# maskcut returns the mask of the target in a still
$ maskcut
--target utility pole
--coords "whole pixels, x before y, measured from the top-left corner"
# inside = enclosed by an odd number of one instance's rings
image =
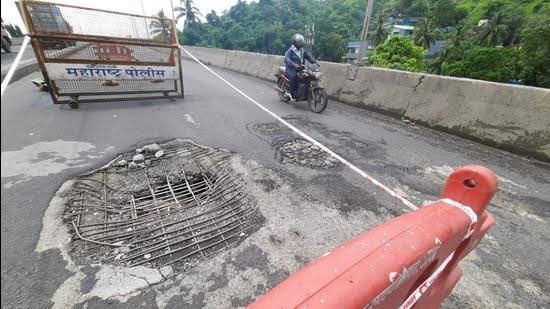
[[[147,38],[150,39],[150,35],[148,27],[147,20],[146,18],[143,18],[144,22],[145,30],[147,34]],[[146,16],[145,9],[144,7],[143,0],[141,0],[142,15],[145,16]]]
[[[306,49],[307,47],[310,51],[311,50],[314,44],[314,38],[315,34],[314,29],[314,23],[311,25],[307,25],[307,23],[304,27],[304,34]]]
[[[370,20],[372,13],[373,4],[374,0],[368,0],[365,13],[365,16],[361,33],[359,51],[358,50],[357,64],[362,64],[365,53],[366,46],[368,34],[368,28]]]
[[[172,18],[174,21],[174,22],[176,21],[174,7],[173,0],[170,0],[172,14]]]

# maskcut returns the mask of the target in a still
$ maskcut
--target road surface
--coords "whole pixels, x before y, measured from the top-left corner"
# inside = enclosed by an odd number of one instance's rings
[[[11,53],[5,53],[2,49],[1,56],[1,62],[2,70],[8,70],[11,65],[15,59],[19,50],[21,47],[21,45],[13,45],[11,48]],[[29,60],[35,58],[34,52],[32,48],[29,44],[23,54],[21,61]]]
[[[281,127],[269,116],[195,63],[184,61],[185,100],[82,104],[78,110],[52,104],[48,94],[37,90],[28,80],[39,77],[38,72],[10,85],[2,100],[1,117],[2,185],[1,212],[2,308],[39,308],[68,305],[93,308],[209,307],[215,308],[244,306],[304,264],[357,234],[406,211],[406,208],[344,167],[317,170],[279,162],[274,146],[278,141],[295,139],[294,134]],[[207,146],[227,149],[241,156],[245,169],[260,190],[258,202],[266,220],[263,228],[242,244],[164,282],[129,295],[108,293],[99,286],[103,272],[98,266],[84,266],[77,272],[64,260],[60,250],[44,245],[52,235],[40,235],[43,226],[50,218],[43,219],[52,196],[67,179],[105,164],[122,152],[129,151],[147,142],[172,139],[185,138]],[[453,136],[331,101],[323,114],[310,113],[304,103],[292,105],[279,102],[271,83],[215,68],[222,76],[259,102],[343,156],[391,188],[402,193],[418,205],[435,200],[448,174],[456,167],[474,163],[490,167],[501,179],[501,188],[490,208],[497,222],[475,252],[462,262],[464,277],[445,304],[445,308],[543,308],[550,302],[549,262],[550,166]]]

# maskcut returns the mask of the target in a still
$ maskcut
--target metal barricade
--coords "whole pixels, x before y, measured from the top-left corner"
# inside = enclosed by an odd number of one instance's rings
[[[31,38],[34,51],[54,104],[69,104],[75,108],[81,103],[146,99],[183,97],[184,93],[181,59],[174,21],[165,17],[146,16],[39,1],[23,0],[20,4],[21,11]]]

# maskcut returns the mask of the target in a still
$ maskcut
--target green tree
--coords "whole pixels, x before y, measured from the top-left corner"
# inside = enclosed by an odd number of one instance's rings
[[[460,24],[455,27],[455,28],[451,34],[450,41],[451,46],[454,47],[460,46],[460,44],[464,41],[465,37],[466,28],[464,24]]]
[[[200,22],[198,16],[202,16],[200,12],[194,5],[193,0],[180,0],[180,6],[176,6],[173,10],[177,12],[176,21],[178,21],[182,18],[184,18],[184,28],[185,30],[188,26],[192,26]]]
[[[504,37],[503,44],[506,46],[510,46],[516,43],[521,28],[525,21],[525,14],[519,5],[515,4],[511,5],[508,5],[502,8],[503,19],[504,19],[503,23],[505,23],[507,27],[507,33]]]
[[[433,28],[432,24],[426,19],[425,19],[417,23],[413,31],[413,39],[415,44],[423,47],[428,50],[430,46],[434,43],[437,37],[437,32]]]
[[[437,27],[444,27],[457,25],[456,24],[468,14],[462,10],[458,9],[455,0],[432,0],[429,6],[428,13],[429,20]]]
[[[222,23],[220,18],[213,9],[211,12],[206,15],[206,17],[207,23],[213,26],[218,27],[216,26],[221,26]]]
[[[502,43],[508,33],[509,27],[504,22],[505,17],[502,11],[498,11],[489,21],[487,25],[483,26],[480,36],[480,44],[487,46],[495,46]]]
[[[452,61],[454,57],[452,48],[448,46],[445,46],[429,60],[428,64],[429,68],[429,72],[435,74],[441,74],[443,70],[443,67]]]
[[[426,54],[426,50],[421,47],[414,45],[412,40],[408,37],[392,36],[383,43],[377,46],[375,50],[368,55],[369,59],[369,62],[375,66],[380,67],[403,70],[416,72],[420,72],[426,70],[426,65],[423,60],[423,59]]]
[[[160,19],[154,19],[150,21],[149,26],[149,31],[153,38],[157,40],[166,41],[171,38],[171,21],[168,19],[163,10],[161,10],[154,16],[160,17]]]
[[[371,34],[371,39],[373,47],[374,46],[376,46],[383,42],[387,37],[388,35],[388,31],[385,25],[388,16],[386,11],[381,11],[376,17],[376,22],[373,30]]]
[[[343,36],[337,33],[332,32],[327,34],[325,38],[319,43],[319,48],[324,50],[323,57],[324,60],[336,62],[340,62],[342,57],[346,50],[346,42]]]
[[[526,84],[529,85],[550,88],[550,14],[540,14],[534,16],[529,19],[521,34],[524,55],[523,62],[525,66],[522,75]]]
[[[19,26],[10,24],[5,24],[4,26],[6,30],[11,36],[15,38],[24,36]]]
[[[462,60],[456,61],[447,65],[443,65],[442,74],[451,76],[462,77],[485,80],[497,82],[508,82],[510,79],[519,77],[522,70],[521,65],[521,51],[516,49],[487,47],[478,47],[468,50],[465,54]]]
[[[198,45],[203,41],[203,38],[200,33],[200,25],[196,25],[198,26],[188,27],[183,30],[180,35],[180,40],[181,44],[193,46]]]
[[[399,15],[406,17],[412,17],[425,16],[428,8],[427,6],[427,2],[423,0],[398,0],[393,7],[395,12]]]

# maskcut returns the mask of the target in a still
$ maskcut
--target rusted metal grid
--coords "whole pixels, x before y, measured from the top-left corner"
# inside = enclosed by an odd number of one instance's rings
[[[250,199],[243,191],[238,176],[231,174],[227,154],[200,148],[189,150],[167,150],[163,158],[148,156],[143,166],[137,169],[120,168],[115,170],[105,169],[79,178],[74,185],[74,190],[65,213],[66,220],[70,222],[76,240],[81,242],[74,250],[76,254],[87,255],[83,259],[90,263],[102,262],[128,266],[144,265],[151,267],[159,267],[176,264],[177,269],[184,267],[191,261],[205,257],[245,238],[257,220],[256,210]],[[122,183],[133,183],[134,189],[118,187]]]
[[[153,41],[161,43],[175,43],[175,35],[172,20],[165,17],[145,16],[85,7],[42,1],[31,1],[27,0],[22,3],[31,20],[32,33],[36,35],[46,35],[63,38],[63,35],[77,37],[99,37],[148,42]]]
[[[168,18],[122,13],[76,6],[39,1],[21,1],[21,10],[28,27],[39,66],[49,87],[51,97],[54,103],[82,103],[183,97],[184,91],[182,75],[181,56],[178,45],[174,22]],[[166,67],[175,67],[179,74],[178,80],[158,80],[154,79],[138,80],[119,80],[113,82],[102,80],[80,80],[50,79],[47,69],[47,63],[98,65],[128,65]]]
[[[101,62],[105,64],[111,63],[124,64],[136,64],[145,63],[153,65],[166,66],[175,66],[174,60],[177,52],[177,47],[169,46],[149,46],[132,43],[116,44],[92,42],[84,40],[48,39],[39,38],[35,40],[43,48],[45,61],[54,63],[56,62],[67,63],[71,62],[82,63],[94,63]]]

